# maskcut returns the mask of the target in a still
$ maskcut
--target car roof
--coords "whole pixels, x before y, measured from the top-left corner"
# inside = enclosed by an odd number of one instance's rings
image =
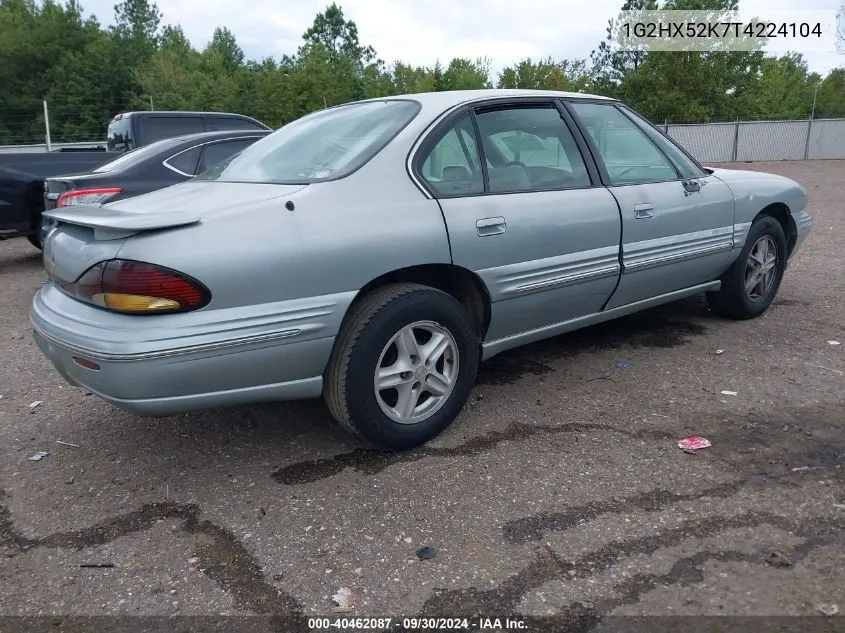
[[[411,99],[417,101],[425,108],[431,108],[446,109],[466,103],[494,99],[506,99],[516,97],[550,97],[573,98],[583,98],[616,101],[608,97],[578,92],[571,92],[547,90],[525,89],[484,89],[480,90],[462,90],[420,93],[415,93],[370,99],[366,101],[399,100],[406,100]]]
[[[136,115],[156,115],[163,114],[167,115],[190,116],[201,115],[208,116],[220,116],[241,118],[255,120],[254,118],[247,115],[236,113],[213,111],[199,111],[169,110],[145,110],[143,111],[131,111],[119,113],[122,117],[126,117]]]
[[[225,138],[246,137],[258,135],[263,136],[270,134],[273,130],[265,130],[261,129],[251,130],[242,130],[227,130],[207,131],[181,135],[161,140],[171,140],[179,142],[191,142],[209,140],[215,140],[219,138]]]

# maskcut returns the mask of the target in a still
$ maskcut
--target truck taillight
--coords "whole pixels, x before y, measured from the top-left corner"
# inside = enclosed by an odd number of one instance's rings
[[[112,198],[121,192],[121,188],[117,187],[112,187],[108,188],[96,188],[72,190],[61,193],[57,199],[56,208],[61,208],[78,205],[89,204],[101,204]]]
[[[98,263],[87,270],[72,284],[60,283],[64,290],[82,300],[116,312],[135,314],[150,314],[186,312],[202,308],[210,302],[211,296],[209,290],[196,279],[171,269],[139,261],[114,259]]]

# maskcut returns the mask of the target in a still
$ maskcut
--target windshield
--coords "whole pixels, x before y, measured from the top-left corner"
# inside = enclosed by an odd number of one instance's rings
[[[114,160],[103,165],[92,171],[95,173],[104,173],[129,168],[143,161],[149,157],[169,148],[179,145],[181,141],[174,139],[165,139],[128,152]]]
[[[258,182],[288,184],[306,184],[344,177],[367,162],[416,116],[420,108],[418,103],[406,100],[386,100],[350,104],[316,112],[288,124],[245,149],[237,156],[200,174],[197,179],[236,182]]]
[[[136,147],[135,140],[132,136],[132,129],[130,117],[125,117],[120,119],[111,121],[108,126],[107,135],[107,149],[110,151],[130,151]]]

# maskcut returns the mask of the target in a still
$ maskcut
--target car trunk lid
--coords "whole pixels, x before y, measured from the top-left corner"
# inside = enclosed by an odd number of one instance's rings
[[[46,211],[52,210],[57,208],[59,198],[61,194],[81,189],[113,186],[108,178],[103,178],[104,174],[94,173],[57,176],[45,179],[44,184],[44,207]]]
[[[115,258],[126,240],[117,239],[103,240],[96,239],[94,228],[72,224],[63,224],[58,226],[49,233],[43,243],[43,265],[50,281],[72,283],[78,279],[85,271],[98,262]]]
[[[101,261],[115,258],[127,240],[138,233],[174,229],[210,219],[216,215],[240,212],[261,201],[276,198],[282,198],[302,189],[306,185],[270,185],[200,181],[189,181],[143,195],[101,205],[83,205],[45,210],[43,215],[53,221],[53,226],[44,239],[44,266],[49,276],[65,282],[73,282],[91,266]],[[279,206],[281,212],[283,203],[280,199]]]

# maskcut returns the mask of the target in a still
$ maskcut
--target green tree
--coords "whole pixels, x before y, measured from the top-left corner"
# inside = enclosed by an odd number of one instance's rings
[[[242,67],[245,59],[244,52],[238,44],[235,36],[227,27],[217,27],[214,31],[212,40],[205,51],[213,51],[219,58],[222,65],[232,73]]]
[[[134,107],[143,107],[140,96],[143,91],[136,78],[137,70],[149,62],[157,50],[161,40],[160,28],[162,15],[155,3],[148,0],[123,0],[114,6],[115,20],[108,32],[117,46],[118,53],[111,70],[113,74],[113,92],[119,95]]]
[[[463,58],[453,58],[443,72],[437,90],[466,90],[491,88],[490,73],[490,60],[485,58],[480,58],[475,61]]]
[[[72,1],[63,4],[50,0],[37,4],[30,0],[0,0],[0,112],[0,142],[43,142],[45,134],[42,111],[42,100],[48,99],[51,115],[51,128],[76,133],[73,125],[84,125],[87,109],[97,106],[94,95],[82,93],[82,87],[77,84],[85,81],[85,77],[66,75],[64,69],[83,51],[89,50],[104,35],[94,17],[84,17],[79,3]],[[70,89],[67,97],[55,98],[57,85],[66,85]],[[85,65],[94,67],[96,60],[90,59]],[[72,106],[66,106],[68,97],[73,99]],[[52,139],[61,140],[61,131]]]
[[[646,59],[647,52],[643,50],[620,50],[616,42],[620,29],[619,22],[621,18],[621,12],[617,19],[609,19],[606,29],[606,37],[591,54],[591,61],[594,85],[598,92],[608,95],[614,95],[620,83],[628,74],[637,70]],[[647,10],[654,10],[658,8],[656,0],[626,0],[619,11],[629,11],[637,13]]]
[[[567,60],[555,61],[550,57],[535,62],[529,57],[511,66],[506,67],[499,73],[498,88],[536,89],[568,91],[589,91],[592,87],[592,81],[585,60]]]
[[[198,78],[200,62],[200,55],[192,48],[180,26],[165,26],[162,32],[159,48],[147,63],[138,68],[135,78],[140,88],[140,95],[148,101],[152,101],[153,107],[160,110],[192,110],[200,103],[196,97],[195,82]]]
[[[370,46],[362,46],[359,40],[357,25],[352,20],[346,20],[342,10],[336,3],[331,3],[325,11],[317,14],[312,25],[304,32],[305,47],[318,45],[323,48],[331,61],[344,57],[361,62],[363,64],[370,63],[376,59],[375,50]]]
[[[251,61],[246,64],[246,82],[249,87],[243,95],[242,109],[243,113],[254,117],[273,127],[278,127],[293,119],[289,106],[289,91],[286,83],[288,79],[284,71],[285,59],[278,63],[273,58],[265,58],[259,62]]]
[[[696,51],[691,44],[691,50],[679,51],[650,51],[636,67],[628,70],[614,86],[613,95],[629,103],[653,121],[668,120],[678,122],[720,120],[748,115],[754,97],[754,86],[765,56],[761,50],[722,50],[711,52]],[[661,8],[667,10],[708,10],[712,21],[726,20],[730,17],[727,12],[737,9],[737,0],[670,0]]]
[[[753,97],[749,106],[747,116],[757,118],[786,119],[797,119],[809,117],[812,106],[813,91],[822,79],[819,75],[809,72],[806,62],[800,53],[791,53],[776,58],[768,57],[762,61],[759,74],[755,79],[751,89]]]
[[[391,69],[393,87],[397,94],[405,94],[434,91],[434,78],[432,70],[422,66],[414,66],[402,63],[401,61],[396,61]]]
[[[832,70],[820,83],[815,94],[816,103],[815,108],[815,116],[818,118],[826,118],[845,117],[845,67],[841,67]]]
[[[105,139],[108,121],[118,112],[136,109],[135,95],[127,92],[119,82],[115,81],[117,77],[126,78],[125,74],[115,70],[121,67],[123,56],[118,43],[101,31],[81,51],[68,51],[48,74],[52,81],[46,96],[50,109],[52,137],[55,142],[64,142]]]
[[[325,104],[330,105],[361,99],[384,90],[385,84],[383,80],[384,62],[377,57],[373,47],[360,44],[357,26],[353,21],[345,19],[342,9],[334,2],[323,12],[318,13],[312,25],[303,34],[304,42],[297,54],[297,67],[292,76],[303,70],[331,81],[331,84],[322,84],[306,77],[297,77],[295,81],[313,92],[296,96],[297,103],[318,103],[321,99]]]
[[[145,0],[123,0],[114,6],[115,16],[115,23],[112,28],[113,33],[123,38],[145,43],[157,44],[162,15],[155,4]]]

